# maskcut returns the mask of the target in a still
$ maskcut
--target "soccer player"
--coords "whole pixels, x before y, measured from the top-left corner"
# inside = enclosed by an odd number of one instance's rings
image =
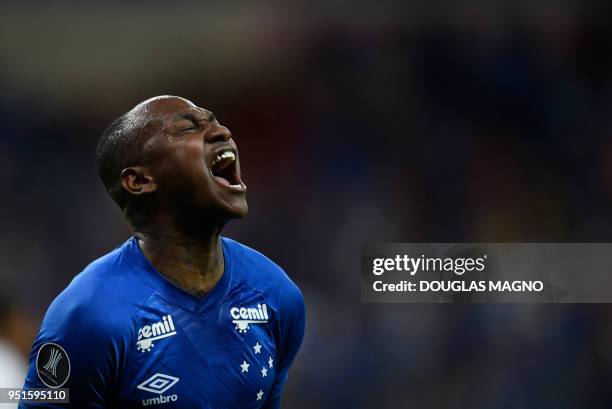
[[[232,219],[244,217],[247,212],[246,187],[241,178],[237,147],[229,130],[218,122],[212,113],[179,96],[161,96],[144,101],[112,123],[100,139],[97,150],[97,164],[101,178],[112,199],[121,207],[134,232],[131,238],[111,252],[87,266],[50,305],[34,343],[24,388],[69,388],[70,404],[21,402],[20,407],[75,408],[136,408],[146,406],[169,408],[278,408],[289,369],[298,351],[304,334],[305,310],[303,298],[299,290],[282,269],[260,253],[221,235],[224,225]]]

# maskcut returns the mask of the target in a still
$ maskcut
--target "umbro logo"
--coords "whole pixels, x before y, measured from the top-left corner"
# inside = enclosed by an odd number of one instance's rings
[[[232,322],[236,325],[235,329],[242,333],[246,333],[249,328],[250,330],[250,324],[263,324],[268,322],[269,318],[266,303],[262,304],[257,304],[257,307],[248,308],[242,307],[241,308],[233,307],[230,310],[230,314],[233,319]]]
[[[179,380],[179,378],[159,373],[158,372],[137,386],[138,389],[153,393],[160,395],[153,398],[142,399],[142,405],[145,406],[163,404],[177,401],[178,397],[177,394],[163,396],[162,394],[174,386]]]
[[[138,333],[137,348],[140,352],[150,351],[153,346],[154,348],[154,341],[175,335],[176,335],[176,330],[172,320],[172,316],[168,314],[169,315],[163,316],[161,320],[150,325],[146,325],[139,329]]]
[[[137,386],[137,388],[143,390],[154,393],[161,394],[165,392],[173,386],[179,381],[179,378],[159,373],[157,373],[152,376]]]

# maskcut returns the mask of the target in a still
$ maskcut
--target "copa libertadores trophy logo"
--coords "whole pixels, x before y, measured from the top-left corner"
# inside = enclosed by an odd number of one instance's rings
[[[40,379],[47,387],[54,388],[58,388],[64,385],[68,379],[70,374],[70,361],[67,353],[60,345],[53,343],[46,343],[40,347],[37,357],[36,364],[37,373]]]

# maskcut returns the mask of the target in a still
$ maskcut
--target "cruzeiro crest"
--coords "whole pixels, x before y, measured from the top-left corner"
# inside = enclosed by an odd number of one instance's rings
[[[68,379],[70,374],[70,361],[67,353],[60,345],[53,343],[46,343],[41,346],[37,354],[36,365],[37,372],[40,379],[47,387],[54,388],[58,388],[64,385]]]

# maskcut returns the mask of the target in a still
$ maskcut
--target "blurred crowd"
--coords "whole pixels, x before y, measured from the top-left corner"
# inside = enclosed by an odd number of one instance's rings
[[[214,8],[211,3],[184,2],[187,24],[178,9],[157,1],[150,10],[122,9],[119,2],[104,6],[107,16],[59,2],[57,14],[33,10],[43,22],[27,34],[17,31],[30,15],[26,6],[13,3],[0,26],[0,106],[0,278],[9,279],[22,324],[0,331],[0,338],[18,332],[31,338],[49,303],[85,265],[130,237],[128,226],[98,180],[93,157],[98,136],[111,121],[140,101],[158,94],[178,94],[212,110],[238,142],[251,211],[246,219],[230,223],[225,234],[261,251],[280,264],[301,287],[307,301],[308,325],[303,347],[291,373],[285,396],[287,408],[573,408],[612,408],[612,308],[608,305],[381,305],[360,304],[359,270],[361,245],[368,241],[569,241],[612,241],[612,4],[606,1],[521,3],[496,0],[438,8],[388,2],[302,6],[282,3]],[[17,48],[24,54],[23,70],[11,57]],[[127,46],[134,47],[134,55],[113,55]],[[13,341],[15,348],[25,354],[30,345]],[[151,37],[137,28],[150,22]],[[82,72],[90,64],[101,72]]]

